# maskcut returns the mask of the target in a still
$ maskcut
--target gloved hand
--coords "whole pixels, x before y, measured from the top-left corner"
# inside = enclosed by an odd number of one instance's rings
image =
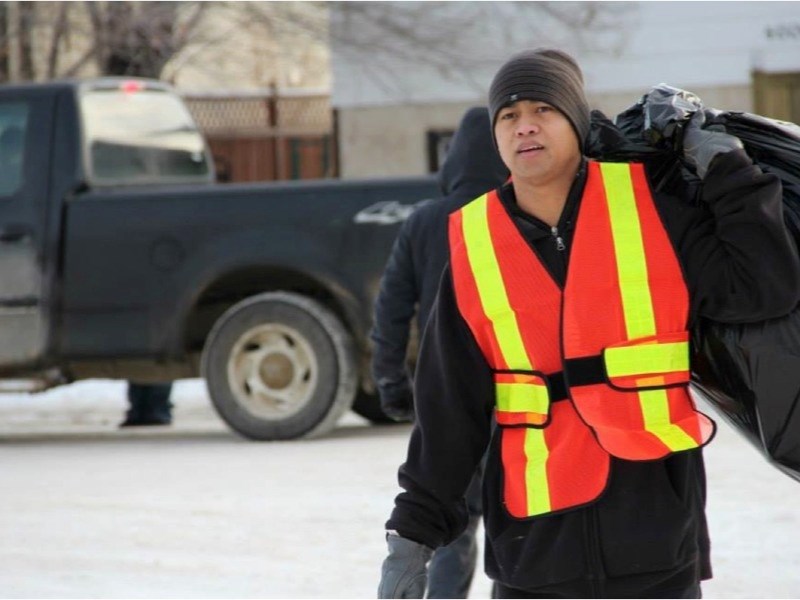
[[[389,417],[398,422],[405,422],[413,420],[414,414],[414,409],[413,392],[409,380],[406,378],[399,382],[390,384],[379,383],[378,390],[382,410]]]
[[[720,126],[711,125],[708,129],[704,128],[707,116],[713,116],[716,111],[705,108],[700,98],[688,91],[672,87],[662,83],[652,88],[643,99],[644,133],[654,145],[666,145],[681,153],[686,163],[694,169],[700,178],[704,178],[711,162],[717,155],[744,147],[738,138],[724,132]]]
[[[388,533],[387,540],[389,554],[383,563],[382,568],[381,579],[378,590],[378,598],[423,598],[427,582],[427,564],[434,552],[428,547],[393,533]]]
[[[704,178],[713,159],[718,155],[743,148],[743,144],[738,138],[723,131],[703,128],[706,119],[704,111],[697,111],[691,118],[685,128],[683,138],[683,156],[688,164],[692,166],[700,178]]]

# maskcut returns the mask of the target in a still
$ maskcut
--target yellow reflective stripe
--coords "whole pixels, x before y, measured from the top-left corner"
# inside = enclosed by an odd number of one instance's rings
[[[526,428],[524,446],[524,450],[526,457],[525,479],[528,515],[535,515],[550,512],[551,508],[548,479],[546,469],[547,459],[549,452],[545,442],[543,429]]]
[[[652,373],[663,373],[689,371],[689,345],[687,341],[670,343],[657,343],[607,348],[604,353],[604,359],[608,376],[612,378]]]
[[[549,410],[549,398],[547,386],[527,383],[496,383],[496,401],[498,410],[506,412],[533,412],[543,414],[547,414]]]
[[[657,334],[640,221],[629,166],[625,164],[600,163],[607,200],[627,334],[630,339]],[[670,419],[668,398],[666,390],[637,391],[646,430],[659,438],[670,450],[675,451],[696,447],[697,443],[678,426],[671,424]]]
[[[644,420],[645,429],[659,438],[671,451],[676,452],[697,447],[698,443],[680,427],[670,422],[669,407],[667,391],[663,389],[638,392]]]
[[[524,346],[515,313],[511,309],[490,234],[487,209],[488,196],[485,195],[463,207],[462,224],[467,255],[471,270],[475,279],[482,307],[487,317],[491,322],[505,362],[509,368],[533,370],[533,366],[530,362]]]
[[[511,309],[495,252],[489,229],[487,207],[489,196],[485,195],[462,208],[462,225],[467,256],[476,284],[484,313],[491,322],[505,363],[511,368],[532,370],[533,366],[525,350],[515,313]],[[546,470],[548,451],[542,429],[525,428],[524,452],[526,457],[525,476],[528,515],[541,514],[550,512],[549,488]],[[498,410],[505,410],[503,403],[510,407],[520,405],[519,394],[515,388],[534,388],[542,386],[511,384],[496,384]],[[545,389],[543,413],[547,412],[547,397]],[[538,403],[539,393],[533,400]]]
[[[656,329],[640,222],[628,164],[600,163],[609,211],[625,320],[629,339],[644,337],[655,334]]]

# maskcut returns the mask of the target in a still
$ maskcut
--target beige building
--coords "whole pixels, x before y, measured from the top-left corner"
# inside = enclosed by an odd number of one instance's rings
[[[482,18],[474,19],[474,30],[466,30],[449,44],[464,65],[471,55],[473,66],[447,72],[421,54],[414,60],[394,58],[382,48],[367,49],[360,55],[334,41],[332,50],[333,84],[332,102],[337,112],[341,177],[347,178],[422,174],[436,169],[448,136],[467,107],[483,103],[492,74],[505,57],[520,49],[545,45],[557,46],[573,53],[583,67],[590,104],[612,116],[636,102],[652,85],[662,82],[696,92],[708,106],[728,110],[751,111],[778,118],[800,122],[800,2],[593,2],[600,19],[606,22],[583,32],[569,21],[549,22],[527,37],[531,21],[508,19],[509,3],[486,3]],[[585,2],[563,3],[565,9],[588,14]],[[473,3],[451,3],[455,13],[476,9]],[[339,26],[334,4],[332,29]]]
[[[330,89],[331,82],[327,33],[327,10],[316,3],[292,2],[225,2],[210,4],[202,23],[202,30],[196,41],[166,66],[164,78],[173,82],[180,89],[186,91],[255,90],[274,87],[280,90],[312,89],[316,91]],[[301,20],[314,20],[314,31],[298,26]],[[264,16],[260,19],[248,19],[247,9]]]

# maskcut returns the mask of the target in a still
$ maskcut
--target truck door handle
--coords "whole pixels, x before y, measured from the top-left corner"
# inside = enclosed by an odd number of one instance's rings
[[[0,243],[19,242],[30,238],[32,233],[30,227],[23,225],[11,224],[4,227],[0,228]]]

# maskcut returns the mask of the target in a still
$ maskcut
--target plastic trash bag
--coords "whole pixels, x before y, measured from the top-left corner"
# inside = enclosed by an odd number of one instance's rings
[[[645,137],[643,111],[637,105],[618,115],[613,123],[602,112],[595,110],[591,111],[590,131],[585,154],[590,158],[610,162],[647,161],[650,166],[651,182],[655,191],[668,190],[674,194],[679,194],[691,202],[699,202],[700,180],[681,164],[678,153],[663,143],[658,145]]]
[[[747,113],[714,111],[707,122],[708,126],[722,126],[726,132],[739,137],[748,153],[757,165],[765,172],[774,173],[781,179],[783,186],[784,219],[788,229],[796,242],[800,243],[800,127],[792,123],[774,120]]]
[[[726,420],[783,472],[800,482],[800,308],[784,317],[753,324],[725,324],[704,320],[692,331],[692,387]],[[788,229],[800,247],[800,126],[741,112],[727,112],[706,108],[695,95],[662,84],[611,121],[599,112],[593,112],[587,154],[594,159],[616,161],[646,160],[658,166],[652,171],[654,187],[679,192],[691,202],[699,201],[700,179],[680,160],[683,126],[697,110],[705,111],[705,127],[725,131],[740,138],[753,161],[764,171],[777,174],[783,182],[784,219]]]
[[[788,316],[755,324],[723,324],[707,321],[700,323],[693,332],[692,384],[693,390],[714,407],[716,412],[742,434],[776,466],[800,482],[800,311],[796,310]]]

